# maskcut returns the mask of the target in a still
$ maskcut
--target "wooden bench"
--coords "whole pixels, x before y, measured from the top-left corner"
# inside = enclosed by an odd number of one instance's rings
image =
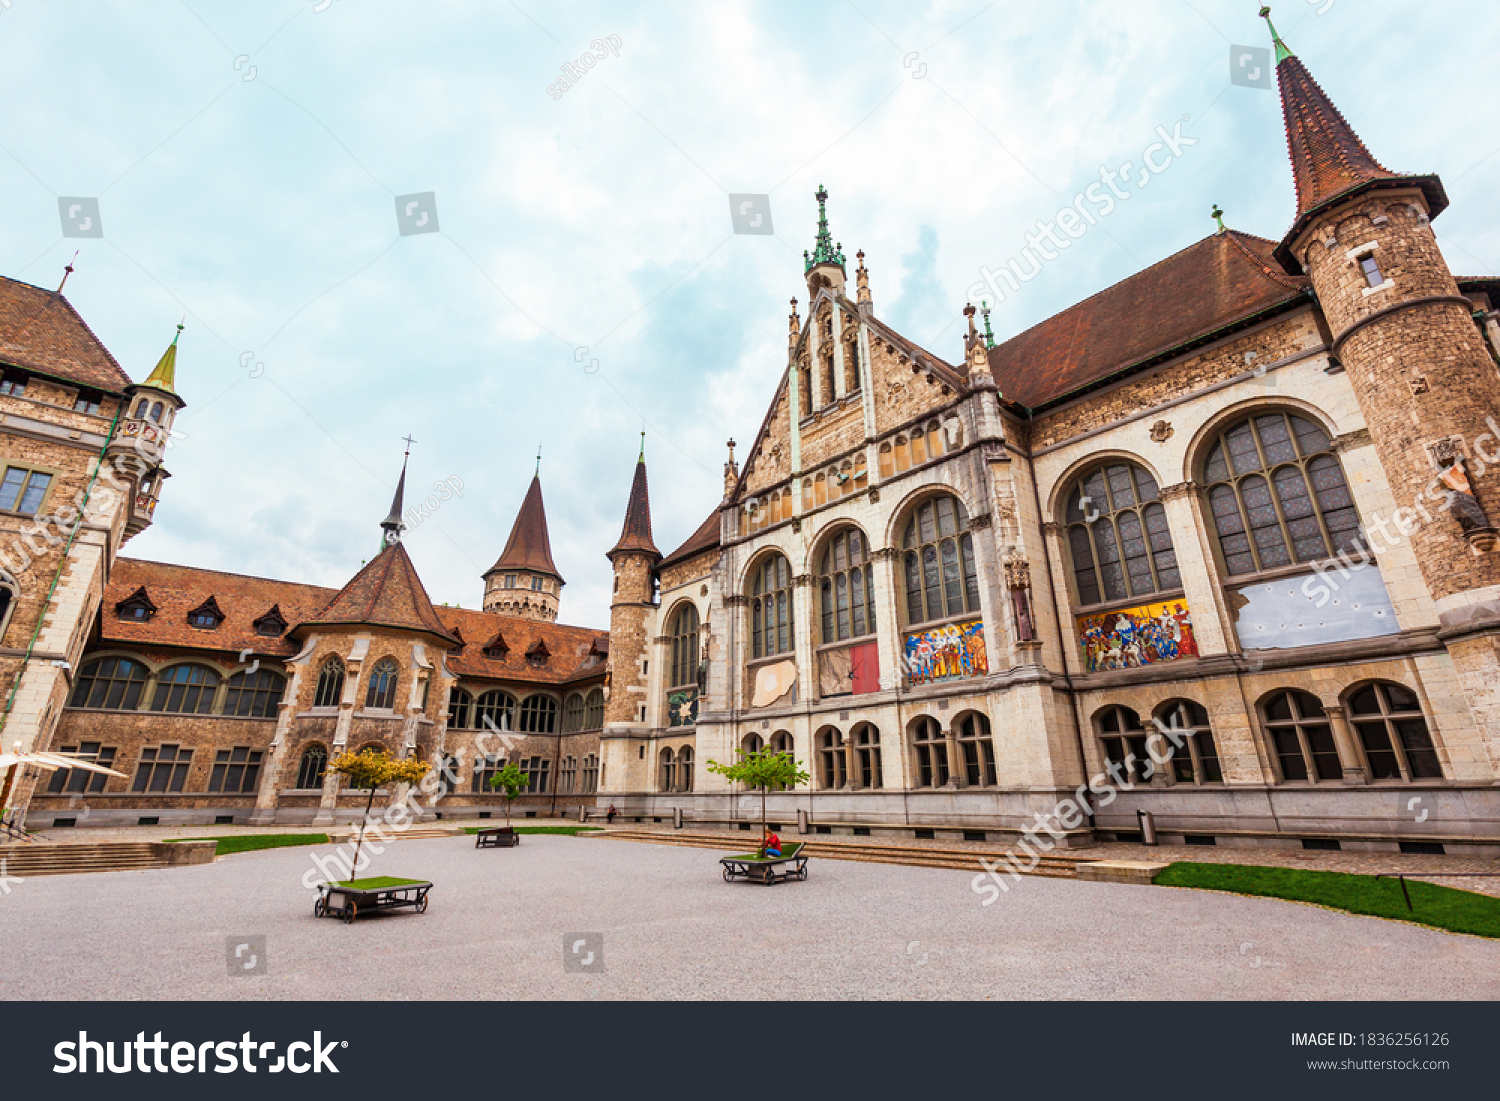
[[[505,826],[477,830],[475,848],[496,847],[514,847],[520,843],[520,835],[516,833],[513,827]]]

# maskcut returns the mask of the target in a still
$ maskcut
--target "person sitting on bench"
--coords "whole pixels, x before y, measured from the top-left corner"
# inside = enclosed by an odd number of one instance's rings
[[[779,838],[774,832],[768,829],[763,840],[763,851],[767,857],[775,857],[779,858],[782,855]]]

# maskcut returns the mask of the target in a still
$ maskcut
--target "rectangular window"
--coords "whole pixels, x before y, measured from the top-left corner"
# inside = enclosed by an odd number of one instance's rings
[[[165,745],[158,747],[143,748],[132,792],[167,793],[183,792],[193,751],[175,745]]]
[[[1299,738],[1295,727],[1288,726],[1273,728],[1272,734],[1281,768],[1283,779],[1287,781],[1304,781],[1309,778]]]
[[[1364,275],[1367,281],[1368,286],[1372,288],[1382,286],[1385,282],[1385,278],[1381,272],[1377,261],[1372,254],[1360,258],[1359,262]]]
[[[13,372],[6,372],[0,379],[0,395],[19,396],[24,396],[27,382],[26,376]]]
[[[262,751],[253,751],[245,747],[235,747],[231,749],[217,751],[208,790],[217,793],[241,794],[255,793],[262,756]]]
[[[103,792],[109,776],[82,769],[60,769],[52,772],[47,792],[55,794],[64,793],[74,794]],[[117,751],[116,747],[103,747],[97,742],[85,742],[78,746],[63,746],[60,751],[65,754],[77,753],[100,765],[111,768]]]
[[[527,774],[528,782],[526,790],[528,794],[544,794],[548,792],[550,761],[540,757],[532,757],[523,766]]]
[[[35,515],[40,508],[52,480],[52,475],[18,467],[7,467],[3,479],[0,483],[0,510],[18,512],[28,515]]]
[[[87,390],[80,390],[75,399],[74,406],[74,411],[96,415],[101,411],[103,395],[99,391]]]

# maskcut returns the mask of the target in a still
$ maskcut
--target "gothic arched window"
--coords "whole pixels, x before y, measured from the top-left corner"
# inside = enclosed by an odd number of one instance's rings
[[[915,509],[905,528],[903,539],[903,571],[908,626],[979,612],[980,604],[974,551],[967,514],[961,502],[955,497],[944,495],[926,500]]]
[[[777,553],[765,560],[754,573],[750,600],[752,624],[752,653],[755,658],[767,657],[791,651],[794,643],[792,576],[788,559]]]
[[[341,700],[344,686],[345,674],[343,663],[336,657],[328,657],[320,671],[315,694],[314,708],[337,707]]]
[[[597,688],[590,691],[585,701],[584,730],[590,730],[602,729],[603,724],[604,700],[602,690]]]
[[[562,731],[567,734],[583,730],[584,700],[583,695],[577,691],[568,695],[564,702]]]
[[[826,644],[875,633],[874,576],[869,560],[868,540],[858,528],[848,528],[836,534],[828,544],[822,556],[819,577],[822,642]]]
[[[668,633],[671,638],[672,652],[669,681],[669,687],[680,687],[696,685],[697,681],[699,658],[699,614],[695,604],[687,603],[678,610],[673,617]]]
[[[1326,558],[1343,551],[1357,554],[1362,546],[1359,516],[1326,430],[1306,417],[1280,411],[1246,416],[1220,432],[1204,463],[1203,480],[1225,570],[1229,576],[1247,575]]]
[[[300,760],[296,788],[304,790],[321,788],[323,785],[327,761],[327,751],[323,746],[315,744],[305,748]]]
[[[389,710],[394,707],[396,688],[399,672],[398,664],[392,658],[384,658],[376,663],[371,673],[367,686],[365,705],[367,709]]]
[[[1155,480],[1142,466],[1124,461],[1110,461],[1094,467],[1078,477],[1067,498],[1065,521],[1078,602],[1085,606],[1180,589],[1181,580],[1166,516]]]

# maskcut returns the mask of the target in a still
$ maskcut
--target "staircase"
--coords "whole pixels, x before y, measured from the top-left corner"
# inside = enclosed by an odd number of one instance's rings
[[[937,844],[907,845],[843,842],[822,835],[812,839],[786,836],[785,841],[802,840],[808,857],[981,872],[980,857],[994,861],[1004,850],[946,848]],[[578,836],[669,845],[715,849],[726,855],[745,852],[754,848],[758,836],[747,833],[695,833],[624,829],[614,829]],[[1055,851],[1042,854],[1035,868],[1024,874],[1053,878],[1077,878],[1076,865],[1093,861],[1096,857],[1067,856]],[[996,874],[1009,875],[1008,867],[1002,864]]]
[[[432,839],[467,835],[464,827],[415,827],[403,830],[382,827],[382,833],[377,833],[374,827],[366,829],[365,837],[367,841],[376,841],[380,843],[395,840],[411,840]],[[348,831],[329,834],[331,843],[357,842],[359,838],[359,831],[357,827]]]
[[[5,875],[22,878],[36,876],[163,868],[170,866],[168,861],[157,853],[153,843],[142,841],[66,843],[42,842],[0,845],[0,865]]]

